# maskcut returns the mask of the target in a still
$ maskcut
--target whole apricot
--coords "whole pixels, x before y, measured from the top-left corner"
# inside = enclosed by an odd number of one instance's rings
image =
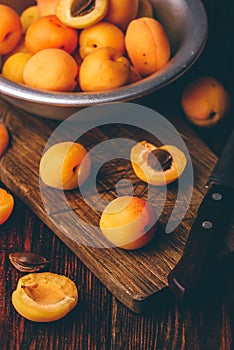
[[[147,76],[157,71],[163,67],[169,60],[170,56],[170,44],[166,33],[162,25],[156,19],[147,17],[142,17],[131,21],[127,28],[125,39],[125,43],[127,52],[130,59],[132,63],[136,68],[139,73],[143,76]]]
[[[106,206],[101,216],[100,223],[100,227],[103,234],[112,244],[123,249],[133,250],[138,249],[148,244],[153,237],[155,233],[157,225],[157,220],[156,213],[152,205],[144,200],[137,197],[123,196],[115,199]]]
[[[8,79],[18,83],[24,83],[24,77],[23,79],[24,73],[24,69],[27,63],[32,56],[32,54],[30,53],[19,52],[10,56],[4,63],[2,69],[2,76]]]
[[[78,32],[73,28],[71,28],[64,24],[58,19],[56,15],[50,15],[46,16],[40,17],[31,24],[28,29],[25,35],[25,44],[30,53],[35,53],[43,49],[50,48],[56,48],[65,50],[69,53],[73,53],[73,52],[77,46],[78,38]]]
[[[139,0],[109,0],[108,9],[107,13],[104,19],[104,20],[112,23],[116,25],[122,29],[123,30],[125,30],[130,22],[132,20],[136,18],[138,12]]]
[[[0,159],[1,157],[6,150],[8,146],[9,142],[9,134],[7,129],[5,125],[3,125],[5,124],[0,122]]]
[[[2,55],[6,54],[15,48],[18,43],[20,40],[22,33],[22,26],[21,22],[20,17],[16,11],[10,7],[6,5],[0,4],[0,19],[1,17],[0,26],[0,55]]]
[[[141,141],[132,147],[130,154],[130,158],[133,169],[137,177],[143,181],[149,184],[156,186],[160,186],[168,184],[176,181],[183,172],[186,166],[187,162],[186,158],[184,153],[176,147],[172,145],[165,145],[158,147],[146,141]]]
[[[134,66],[131,65],[130,68],[130,74],[128,82],[129,84],[134,83],[141,80],[142,78],[141,76]]]
[[[55,15],[56,13],[56,5],[57,7],[58,0],[37,0],[37,7],[39,16],[41,17],[49,15]]]
[[[66,190],[70,190],[74,189],[83,184],[89,175],[91,164],[91,160],[89,155],[85,148],[81,144],[77,143],[69,142],[62,142],[54,145],[49,148],[43,155],[40,162],[39,171],[40,176],[43,182],[48,186],[60,189]]]
[[[78,66],[74,58],[69,54],[65,51],[61,49],[52,48],[48,48],[40,51],[36,53],[30,58],[25,67],[23,77],[25,84],[30,86],[34,88],[57,91],[73,91],[77,84]]]
[[[153,8],[149,0],[139,0],[139,4],[137,16],[136,16],[137,18],[142,17],[153,17]]]
[[[205,127],[211,127],[218,123],[224,116],[228,113],[230,105],[230,99],[229,95],[227,91],[221,83],[212,77],[200,77],[188,85],[183,92],[181,101],[182,107],[187,118],[194,124],[198,126]]]
[[[89,27],[82,30],[80,34],[79,44],[80,48],[79,51],[81,58],[85,58],[88,54],[101,47],[112,47],[116,49],[122,56],[125,51],[125,40],[123,31],[112,23],[104,22],[100,22]]]
[[[16,289],[12,294],[12,303],[17,312],[22,316],[34,322],[51,322],[60,319],[66,315],[77,305],[78,299],[78,291],[74,282],[69,278],[65,276],[49,272],[43,272],[39,273],[31,273],[24,276],[19,279]]]
[[[56,7],[56,14],[59,19],[64,23],[72,27],[82,29],[80,28],[85,28],[98,22],[102,20],[106,13],[109,5],[109,0],[81,1],[77,2],[76,0],[58,0]]]
[[[0,225],[7,221],[11,214],[13,210],[14,204],[14,200],[13,196],[4,189],[2,188],[0,188]]]
[[[21,13],[20,18],[22,25],[23,33],[25,33],[30,25],[38,18],[39,18],[38,9],[38,8],[35,4],[34,6],[30,6],[28,7]]]
[[[128,82],[130,71],[130,63],[127,58],[121,55],[118,51],[113,48],[109,47],[104,47],[95,50],[84,58],[83,62],[81,63],[79,75],[79,83],[82,90],[88,92],[105,90],[114,88],[122,86]]]

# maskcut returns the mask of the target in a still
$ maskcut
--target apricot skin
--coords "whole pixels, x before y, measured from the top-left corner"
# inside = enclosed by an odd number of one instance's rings
[[[0,225],[6,222],[10,216],[13,210],[14,204],[14,200],[13,196],[4,189],[2,188],[0,188]]]
[[[149,203],[142,199],[137,197],[124,196],[122,197],[118,197],[107,205],[102,214],[100,221],[100,228],[105,237],[115,246],[122,248],[122,249],[133,250],[141,248],[150,242],[154,236],[157,225],[157,220],[155,211]]]
[[[169,61],[170,57],[170,44],[166,33],[163,27],[156,19],[147,17],[142,17],[131,21],[127,28],[125,39],[126,50],[128,54],[131,61],[136,68],[139,73],[143,76],[147,76],[154,73],[160,69]]]
[[[2,155],[3,155],[7,148],[9,143],[9,134],[7,130],[7,129],[3,123],[0,123],[0,159]]]
[[[0,4],[0,16],[1,20],[0,31],[0,55],[2,55],[6,54],[15,48],[19,41],[20,41],[22,33],[22,26],[20,18],[16,11],[11,8],[11,7],[4,5]]]
[[[132,19],[133,20],[137,15],[139,3],[139,0],[109,0],[107,15],[103,19],[114,24],[118,26],[124,31]]]
[[[181,101],[182,107],[186,116],[191,122],[197,126],[204,127],[211,127],[218,123],[228,112],[230,107],[230,98],[228,93],[224,87],[220,82],[215,79],[211,77],[200,77],[188,85],[185,89],[182,95]]]
[[[109,47],[104,47],[96,50],[86,56],[82,63],[80,67],[79,78],[79,83],[82,90],[83,91],[91,92],[96,91],[106,90],[122,86],[127,83],[129,78],[130,72],[130,63],[127,58],[121,55],[118,51],[113,48]]]

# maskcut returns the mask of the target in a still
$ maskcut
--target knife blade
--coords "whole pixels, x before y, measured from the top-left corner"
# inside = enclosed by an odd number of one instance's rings
[[[219,247],[222,242],[226,230],[233,211],[234,181],[234,129],[225,146],[221,155],[210,176],[206,185],[207,189],[206,193],[198,210],[197,215],[193,223],[181,258],[177,264],[168,275],[168,282],[169,288],[177,297],[182,298],[198,288],[202,288],[202,276],[208,273],[212,266],[212,262],[217,256]]]

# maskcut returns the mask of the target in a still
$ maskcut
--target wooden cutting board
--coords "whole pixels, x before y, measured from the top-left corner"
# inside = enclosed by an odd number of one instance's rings
[[[177,193],[177,185],[172,183],[168,189],[167,198],[163,212],[160,218],[160,227],[152,242],[142,249],[135,251],[127,251],[116,248],[94,248],[86,245],[86,238],[92,236],[94,240],[103,240],[102,236],[98,226],[100,212],[91,208],[84,200],[78,190],[68,192],[66,197],[69,204],[69,210],[57,200],[58,191],[44,187],[45,194],[44,198],[54,204],[51,212],[47,213],[44,208],[39,188],[39,182],[38,169],[41,156],[48,138],[60,122],[39,118],[18,110],[0,100],[0,111],[2,115],[6,115],[5,122],[11,134],[11,145],[0,161],[0,174],[1,180],[7,187],[27,204],[32,210],[87,266],[119,300],[134,312],[141,313],[145,311],[152,301],[167,285],[167,276],[181,257],[188,233],[202,199],[205,192],[205,185],[212,169],[217,161],[216,157],[211,151],[191,130],[182,120],[169,113],[166,115],[180,133],[190,153],[194,169],[194,185],[192,199],[189,208],[180,224],[172,233],[166,234],[164,228],[175,202]],[[122,179],[129,178],[134,185],[135,193],[143,198],[147,197],[147,186],[134,176],[131,167],[130,162],[118,160],[117,163],[106,165],[97,179],[97,187],[101,196],[108,201],[116,197],[115,184]],[[88,150],[93,145],[114,137],[127,137],[141,140],[146,136],[142,134],[142,130],[135,130],[123,125],[108,125],[104,127],[96,128],[82,137],[82,142]],[[93,226],[88,233],[85,225],[70,216],[71,212]],[[124,195],[124,182],[121,190]]]

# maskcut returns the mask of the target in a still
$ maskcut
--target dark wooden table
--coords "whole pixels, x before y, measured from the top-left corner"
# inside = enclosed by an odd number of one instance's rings
[[[164,291],[161,302],[153,307],[151,312],[144,315],[135,314],[122,305],[53,233],[16,197],[15,207],[12,215],[8,221],[0,227],[0,350],[30,349],[73,350],[99,349],[104,350],[123,350],[186,349],[190,350],[203,349],[214,350],[219,349],[228,350],[233,348],[232,333],[234,326],[234,255],[230,254],[218,259],[202,298],[187,301],[182,303],[175,299],[168,290]],[[11,303],[11,294],[22,274],[15,269],[10,263],[8,257],[9,251],[30,250],[39,252],[50,260],[49,271],[67,275],[78,284],[80,289],[79,304],[71,313],[61,320],[50,323],[33,323],[23,318],[16,313]],[[183,114],[180,108],[180,95],[187,82],[200,75],[210,75],[222,81],[230,93],[233,102],[234,80],[233,67],[234,57],[232,48],[233,42],[233,26],[234,4],[231,0],[218,1],[214,0],[204,0],[209,22],[209,35],[207,44],[201,56],[194,66],[182,77],[177,81],[157,94],[157,98],[162,99],[171,96],[176,108],[183,119]],[[192,127],[215,153],[219,156],[234,124],[234,119],[232,115],[233,106],[229,117],[216,127],[208,130]],[[149,97],[155,102],[155,96]]]

